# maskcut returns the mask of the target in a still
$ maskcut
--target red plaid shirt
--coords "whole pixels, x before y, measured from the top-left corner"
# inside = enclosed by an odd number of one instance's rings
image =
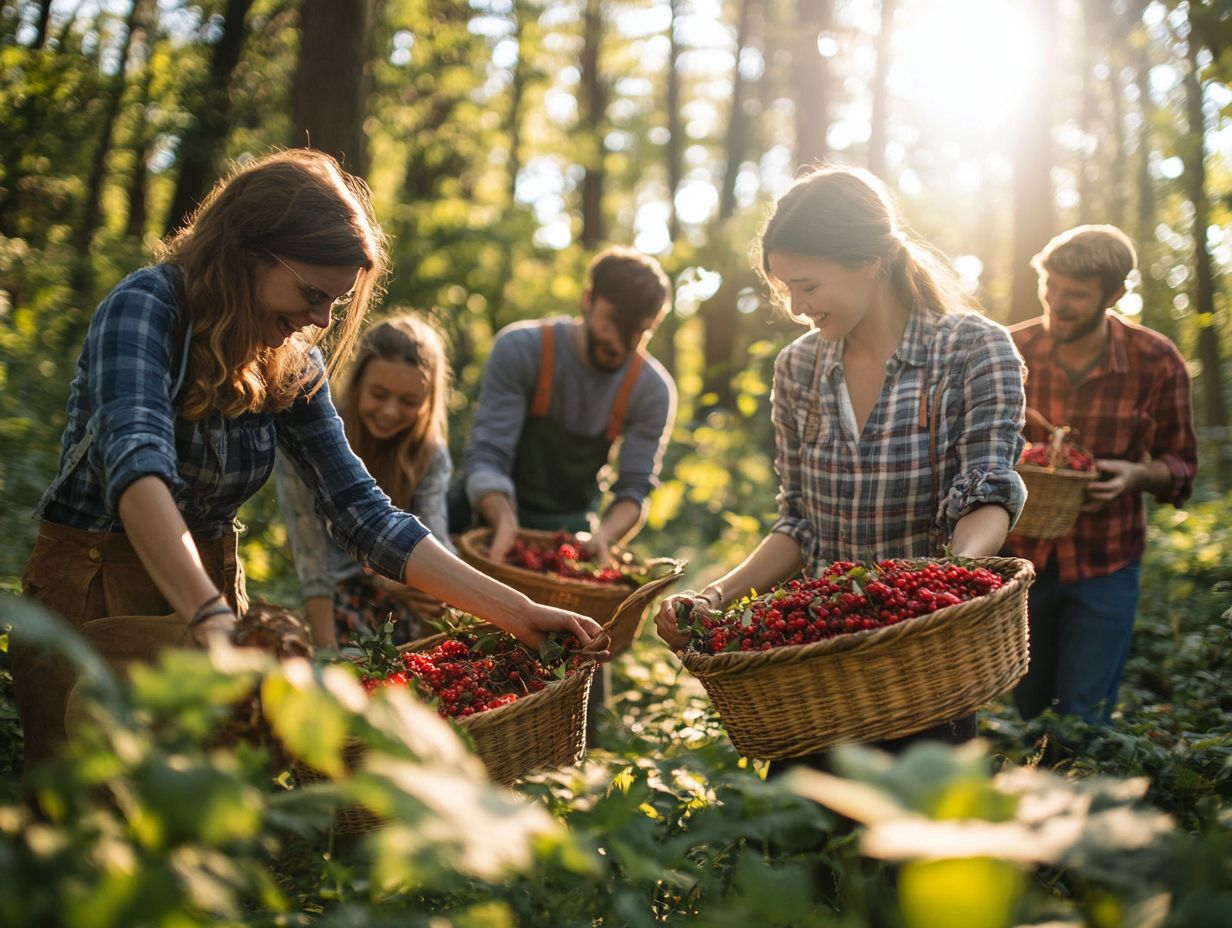
[[[1171,340],[1153,330],[1129,324],[1109,312],[1107,350],[1097,365],[1074,387],[1067,372],[1054,360],[1054,343],[1045,326],[1043,317],[1016,325],[1009,330],[1027,365],[1026,403],[1055,425],[1068,425],[1078,431],[1078,441],[1098,458],[1141,462],[1148,459],[1165,462],[1172,476],[1171,490],[1156,499],[1179,507],[1190,495],[1197,469],[1197,441],[1193,423],[1190,380],[1183,358]],[[1062,583],[1110,574],[1141,557],[1145,547],[1145,516],[1141,492],[1123,494],[1096,513],[1081,513],[1073,530],[1063,537],[1049,541],[1010,534],[1006,547],[1042,568],[1054,554]],[[1047,439],[1043,429],[1028,425],[1026,438],[1036,443]]]

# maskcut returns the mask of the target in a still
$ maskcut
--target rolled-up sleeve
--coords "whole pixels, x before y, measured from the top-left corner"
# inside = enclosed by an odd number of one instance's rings
[[[817,539],[816,527],[804,514],[801,480],[802,471],[800,438],[797,426],[796,409],[799,402],[800,387],[790,372],[790,350],[783,350],[776,359],[771,401],[776,450],[775,466],[780,480],[780,490],[777,499],[780,516],[771,528],[771,532],[786,534],[798,543],[803,560],[810,561]]]
[[[950,531],[961,518],[977,507],[988,504],[998,504],[1009,512],[1012,527],[1019,517],[1026,499],[1025,485],[1015,469],[1025,443],[1022,432],[1025,418],[1024,366],[1008,332],[999,326],[984,322],[974,335],[962,373],[962,413],[956,426],[955,452],[958,459],[958,472],[941,502],[941,509]]]
[[[313,494],[316,506],[331,534],[351,557],[387,577],[402,582],[407,558],[418,542],[429,535],[428,529],[416,518],[394,507],[347,443],[342,423],[331,400],[320,351],[314,349],[309,358],[321,388],[310,396],[306,390],[278,419],[278,443],[299,477]]]
[[[178,311],[175,292],[164,279],[150,276],[113,290],[94,312],[86,345],[91,407],[95,410],[94,439],[89,453],[92,466],[101,477],[105,507],[114,513],[125,490],[139,478],[153,474],[165,482],[174,494],[183,484],[177,472],[174,421],[171,399],[173,345],[177,341]]]

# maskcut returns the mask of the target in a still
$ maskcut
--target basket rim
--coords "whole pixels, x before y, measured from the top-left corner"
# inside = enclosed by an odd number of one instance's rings
[[[856,631],[801,645],[786,645],[762,651],[735,651],[712,655],[691,651],[681,652],[682,664],[698,678],[728,676],[755,672],[777,664],[794,664],[837,653],[866,650],[905,636],[921,636],[939,633],[954,618],[975,607],[986,608],[1014,595],[1023,584],[1029,584],[1035,574],[1034,565],[1026,559],[1010,557],[989,557],[968,559],[1001,575],[1004,581],[1002,586],[987,594],[892,625],[880,628]],[[938,562],[939,558],[910,558],[905,560],[924,562]]]
[[[533,711],[536,707],[572,687],[565,687],[576,679],[584,680],[593,673],[599,662],[592,658],[584,661],[570,674],[545,684],[543,689],[519,697],[511,703],[492,709],[486,709],[468,716],[441,716],[444,720],[456,723],[468,729],[479,723],[481,728],[511,720],[526,712]],[[410,651],[414,652],[429,649],[438,643],[457,636],[451,633],[440,632],[399,646],[399,653]],[[482,623],[459,631],[494,631],[514,637],[507,632],[489,623]]]
[[[1098,471],[1080,471],[1068,468],[1056,468],[1020,463],[1014,468],[1017,472],[1030,474],[1036,476],[1056,477],[1067,480],[1093,481],[1099,477]]]
[[[550,582],[565,588],[584,592],[590,596],[603,595],[621,601],[642,587],[626,583],[607,583],[576,578],[567,578],[559,575],[536,571],[503,562],[496,561],[477,549],[476,544],[482,538],[490,537],[494,530],[489,526],[482,526],[463,533],[457,540],[457,546],[475,558],[525,580],[539,583]],[[550,540],[556,533],[551,531],[519,528],[517,537],[538,540]],[[647,567],[661,563],[672,563],[683,573],[683,564],[676,558],[654,558],[643,563]],[[618,552],[623,551],[618,545],[612,549]]]

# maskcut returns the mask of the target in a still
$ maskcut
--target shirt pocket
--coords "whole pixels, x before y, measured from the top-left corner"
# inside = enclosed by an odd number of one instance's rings
[[[807,448],[830,436],[831,426],[831,418],[824,407],[821,395],[816,391],[808,389],[801,389],[797,397],[794,411],[797,434],[802,446]]]

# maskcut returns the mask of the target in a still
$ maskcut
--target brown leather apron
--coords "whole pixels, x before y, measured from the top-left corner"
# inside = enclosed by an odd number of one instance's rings
[[[124,533],[87,531],[44,521],[32,554],[22,575],[22,591],[59,615],[78,631],[88,622],[106,617],[135,615],[156,616],[175,612],[154,584]],[[11,642],[11,665],[17,708],[25,739],[25,761],[27,769],[52,756],[65,737],[64,717],[67,698],[76,678],[71,666],[58,655],[34,648],[17,638]],[[196,543],[206,572],[238,613],[247,609],[247,599],[242,566],[237,555],[236,536],[232,534],[216,540]]]

